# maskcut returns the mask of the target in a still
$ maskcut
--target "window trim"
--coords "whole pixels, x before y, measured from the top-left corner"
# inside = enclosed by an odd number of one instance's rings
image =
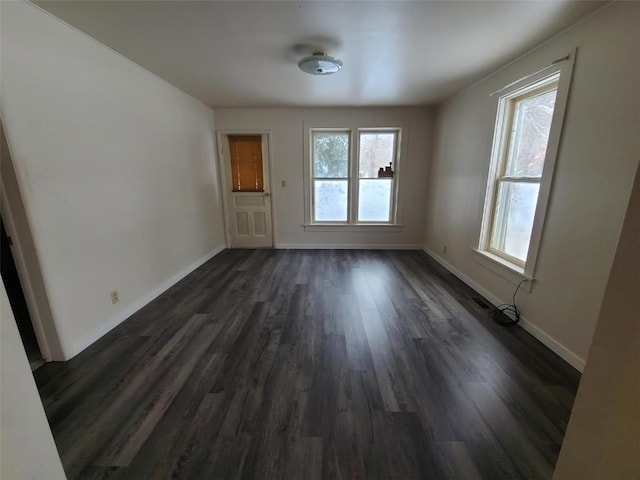
[[[575,51],[565,60],[540,69],[537,73],[509,85],[501,91],[496,101],[496,116],[483,210],[480,220],[480,236],[474,259],[487,267],[487,260],[500,269],[511,271],[505,275],[512,283],[519,278],[528,278],[529,289],[534,277],[536,264],[544,226],[544,222],[550,198],[551,186],[559,149],[576,51]],[[520,262],[515,258],[506,258],[501,251],[499,255],[490,247],[491,233],[498,194],[499,174],[504,172],[507,164],[505,160],[506,151],[509,147],[510,136],[504,134],[511,126],[512,108],[507,108],[506,104],[511,99],[521,97],[529,92],[537,90],[542,82],[558,75],[556,99],[543,170],[539,183],[540,187],[537,200],[528,252],[525,262]]]
[[[407,139],[408,122],[390,122],[367,124],[355,123],[327,122],[320,123],[310,122],[303,122],[303,139],[304,205],[304,221],[303,226],[306,231],[363,231],[395,232],[404,228],[400,221],[399,208],[401,196],[400,189],[401,170],[400,166],[404,163],[405,150],[404,145]],[[346,131],[350,132],[349,161],[349,200],[347,222],[328,221],[314,221],[313,217],[314,199],[313,154],[312,150],[313,146],[312,137],[314,131],[342,132]],[[392,131],[396,133],[396,138],[394,168],[396,172],[394,176],[392,196],[393,206],[390,213],[390,222],[357,222],[357,207],[359,175],[359,149],[360,133],[377,132],[386,132]]]

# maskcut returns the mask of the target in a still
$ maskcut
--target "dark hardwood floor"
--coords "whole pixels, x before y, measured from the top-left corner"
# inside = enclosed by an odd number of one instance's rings
[[[68,478],[185,479],[509,479],[550,479],[554,468],[579,381],[579,374],[519,327],[507,329],[494,323],[473,299],[476,293],[418,251],[338,251],[228,250],[221,253],[69,362],[47,364],[34,373]]]

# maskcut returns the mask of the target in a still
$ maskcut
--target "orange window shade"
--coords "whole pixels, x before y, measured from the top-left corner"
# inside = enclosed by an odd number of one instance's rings
[[[229,137],[231,167],[232,187],[234,192],[262,192],[264,187],[263,176],[262,141],[261,136],[250,136],[238,135]]]

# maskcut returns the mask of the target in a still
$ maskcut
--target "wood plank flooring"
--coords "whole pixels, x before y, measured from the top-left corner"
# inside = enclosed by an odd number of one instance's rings
[[[46,364],[34,374],[68,479],[465,479],[550,479],[555,465],[579,381],[579,374],[519,327],[507,329],[494,323],[470,297],[479,296],[420,251],[292,250],[227,250],[218,255],[69,362]]]

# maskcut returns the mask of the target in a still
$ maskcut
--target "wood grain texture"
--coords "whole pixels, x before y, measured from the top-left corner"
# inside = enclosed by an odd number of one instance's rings
[[[551,478],[579,381],[579,374],[519,327],[506,329],[493,323],[471,297],[479,296],[420,251],[346,251],[225,250],[69,362],[47,364],[34,373],[68,479],[546,479]]]

